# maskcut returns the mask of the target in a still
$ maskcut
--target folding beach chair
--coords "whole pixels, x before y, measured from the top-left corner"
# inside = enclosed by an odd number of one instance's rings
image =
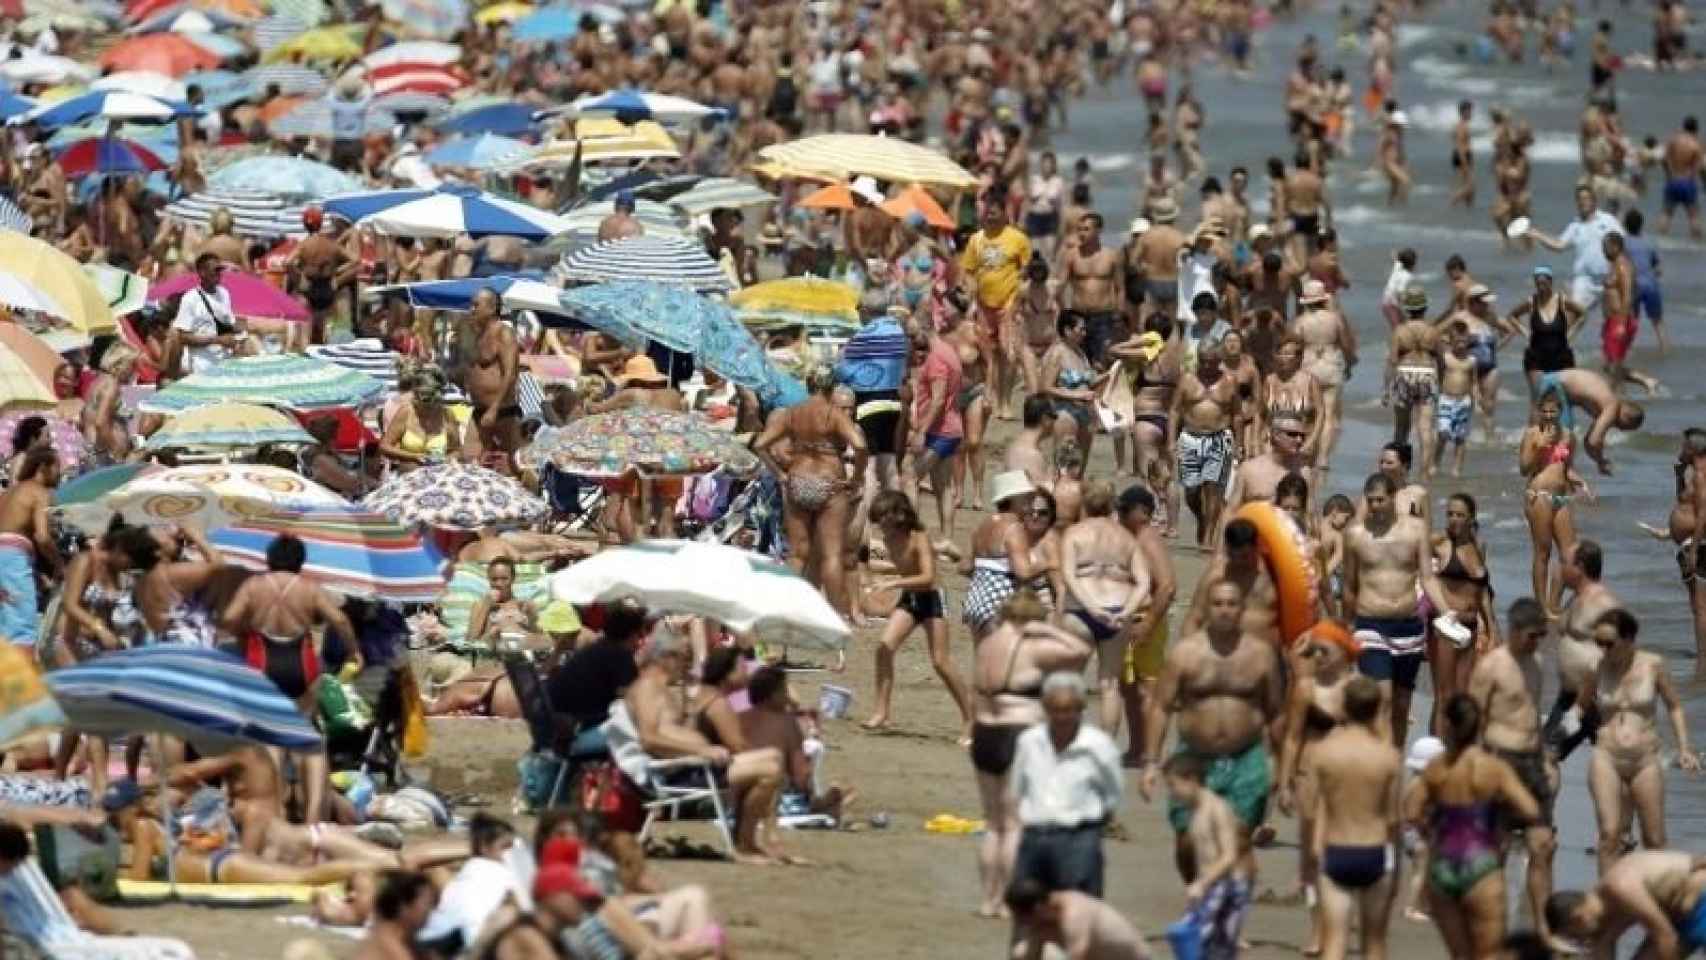
[[[7,932],[24,940],[51,960],[194,960],[194,952],[181,941],[163,938],[97,936],[80,930],[32,855],[0,879],[0,917]]]

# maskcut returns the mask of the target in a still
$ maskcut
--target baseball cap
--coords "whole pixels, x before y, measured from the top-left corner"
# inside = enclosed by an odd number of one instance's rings
[[[109,784],[101,799],[102,809],[109,813],[115,813],[140,802],[142,798],[142,791],[138,783],[133,779],[123,778]]]

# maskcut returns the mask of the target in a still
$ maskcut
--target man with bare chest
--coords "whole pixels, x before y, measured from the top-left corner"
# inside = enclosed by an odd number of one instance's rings
[[[1698,137],[1698,120],[1691,115],[1684,118],[1681,129],[1666,142],[1661,161],[1666,177],[1663,196],[1663,207],[1657,226],[1659,233],[1668,235],[1672,216],[1677,208],[1682,208],[1688,217],[1690,233],[1696,241],[1703,237],[1699,206],[1700,186],[1706,154]]]
[[[519,374],[519,348],[513,331],[499,318],[499,296],[489,287],[480,290],[474,297],[469,321],[475,337],[474,358],[467,372],[466,386],[474,407],[473,427],[477,430],[481,448],[494,465],[501,455],[502,463],[496,468],[506,473],[514,471],[510,455],[520,447],[523,412],[517,400],[517,381]]]
[[[1244,503],[1255,501],[1273,501],[1282,478],[1294,473],[1312,482],[1309,460],[1302,452],[1308,435],[1307,426],[1297,414],[1283,411],[1273,416],[1270,422],[1270,445],[1267,451],[1240,464],[1234,476],[1233,488],[1225,509],[1232,511]]]
[[[39,634],[40,616],[37,605],[37,568],[56,575],[62,565],[48,521],[48,513],[61,475],[57,455],[51,446],[39,446],[29,450],[24,456],[13,483],[0,497],[0,597],[0,640],[22,646],[35,644]]]
[[[1205,344],[1199,351],[1197,371],[1182,374],[1169,419],[1169,447],[1177,452],[1178,477],[1185,491],[1187,504],[1197,520],[1197,543],[1200,551],[1214,549],[1225,490],[1235,450],[1231,424],[1238,402],[1236,381],[1222,369],[1218,344]]]
[[[1094,367],[1100,368],[1106,358],[1108,345],[1125,340],[1122,311],[1124,276],[1118,252],[1101,246],[1101,236],[1104,220],[1099,213],[1092,211],[1082,215],[1076,226],[1078,244],[1067,248],[1065,254],[1065,302],[1062,307],[1085,316],[1087,333],[1084,348],[1086,357]]]
[[[1175,226],[1179,212],[1177,203],[1170,198],[1162,198],[1151,204],[1149,214],[1153,225],[1138,239],[1136,250],[1141,262],[1149,313],[1161,312],[1171,317],[1176,314],[1178,302],[1178,253],[1185,243],[1185,236]]]
[[[298,291],[309,308],[311,319],[310,339],[315,343],[324,343],[326,325],[335,305],[340,271],[347,263],[348,258],[340,244],[323,232],[323,216],[320,209],[310,206],[302,214],[303,224],[309,235],[297,247],[292,256],[291,265],[294,269]]]

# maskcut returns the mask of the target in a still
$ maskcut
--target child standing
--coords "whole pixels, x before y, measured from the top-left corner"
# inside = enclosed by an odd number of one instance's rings
[[[1424,479],[1431,479],[1434,470],[1442,465],[1447,441],[1453,445],[1452,477],[1460,477],[1471,427],[1473,407],[1473,392],[1477,382],[1476,360],[1469,350],[1469,333],[1467,325],[1459,321],[1451,325],[1446,348],[1439,353],[1441,373],[1438,399],[1435,414],[1436,437],[1435,446],[1424,468]]]
[[[1251,882],[1240,851],[1238,818],[1224,798],[1205,788],[1206,765],[1200,758],[1183,752],[1172,757],[1163,768],[1172,801],[1192,811],[1188,835],[1200,873],[1185,887],[1190,906],[1180,924],[1194,927],[1201,932],[1204,960],[1224,960],[1237,957],[1242,930],[1251,905]]]

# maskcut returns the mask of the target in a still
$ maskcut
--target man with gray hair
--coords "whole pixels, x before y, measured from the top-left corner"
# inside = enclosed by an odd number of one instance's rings
[[[1018,811],[1022,831],[1013,873],[1013,880],[1032,879],[1049,891],[1072,890],[1102,897],[1104,865],[1101,843],[1103,828],[1118,811],[1123,791],[1120,751],[1107,733],[1083,721],[1087,687],[1082,673],[1062,671],[1048,675],[1042,685],[1042,700],[1047,720],[1024,731],[1017,739],[1009,783],[1009,794]]]

